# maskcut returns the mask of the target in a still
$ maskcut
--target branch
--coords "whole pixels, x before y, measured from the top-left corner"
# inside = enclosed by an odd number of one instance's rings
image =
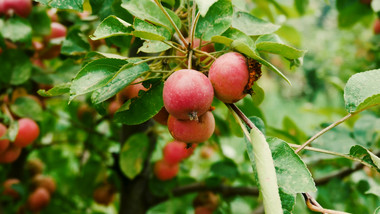
[[[313,211],[322,213],[335,214],[349,214],[345,212],[344,212],[327,209],[324,208],[320,206],[318,202],[310,195],[307,193],[302,193],[303,196],[305,200],[305,202],[308,208]]]
[[[181,40],[184,44],[188,44],[188,43],[176,25],[173,20],[170,16],[165,9],[158,0],[154,0],[154,1],[158,6],[170,22],[179,36]]]
[[[351,174],[362,169],[365,166],[362,164],[356,164],[354,168],[347,168],[337,172],[331,174],[321,178],[317,179],[315,179],[315,184],[318,185],[323,185],[327,183],[334,178],[343,178],[350,175]]]
[[[231,197],[239,195],[242,196],[258,196],[260,191],[256,188],[252,187],[235,187],[223,185],[215,186],[207,186],[206,184],[202,183],[194,183],[192,184],[191,184],[175,188],[171,191],[171,196],[177,197],[196,192],[205,191],[210,191],[221,194],[225,197]],[[149,206],[154,206],[169,199],[169,196],[165,196],[163,197],[159,197],[154,199],[150,202]]]

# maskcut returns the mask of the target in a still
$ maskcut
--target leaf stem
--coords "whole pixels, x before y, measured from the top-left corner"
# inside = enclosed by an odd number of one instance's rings
[[[214,60],[216,60],[216,57],[212,56],[211,54],[204,51],[202,51],[198,49],[194,49],[195,52],[203,54],[208,56],[209,57],[210,57]]]
[[[375,168],[374,167],[358,158],[356,158],[352,156],[335,152],[327,150],[317,148],[306,146],[303,148],[306,150],[322,153],[337,156],[341,157],[355,161],[360,162],[362,164],[367,166],[371,168]],[[299,145],[288,143],[289,146],[296,148],[300,148],[302,146],[300,145]]]
[[[187,42],[182,34],[176,25],[173,20],[170,16],[165,9],[158,0],[154,0],[154,1],[158,6],[170,22],[174,28],[181,40],[184,44],[188,44],[188,42]]]
[[[200,12],[199,11],[193,20],[191,27],[190,34],[190,36],[189,36],[191,40],[190,39],[191,43],[191,48],[193,48],[194,38],[195,33],[196,25],[198,21],[200,16]],[[194,11],[193,13],[195,13],[195,12],[195,4],[193,9]]]

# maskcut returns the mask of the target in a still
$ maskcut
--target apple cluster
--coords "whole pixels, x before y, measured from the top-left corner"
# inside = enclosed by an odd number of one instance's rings
[[[154,166],[154,173],[157,178],[162,181],[169,180],[173,178],[178,174],[179,170],[179,165],[181,161],[191,156],[193,153],[196,146],[195,144],[189,145],[183,142],[177,141],[174,141],[167,143],[163,150],[163,159],[156,162]]]
[[[18,132],[14,141],[12,143],[6,136],[7,132],[7,128],[4,124],[0,123],[0,163],[9,163],[13,162],[18,159],[21,153],[22,148],[26,147],[32,143],[38,138],[40,131],[38,124],[33,120],[29,118],[22,118],[17,121],[18,123]]]
[[[25,205],[21,206],[18,211],[28,210],[32,212],[38,212],[45,208],[49,203],[52,195],[56,189],[56,184],[54,179],[48,176],[42,175],[43,170],[44,166],[40,159],[29,160],[25,167],[29,172],[32,177],[31,181],[28,182],[30,191]],[[14,200],[20,200],[20,195],[18,191],[17,192],[13,185],[22,185],[19,179],[15,178],[11,178],[6,180],[3,184],[4,189],[2,193],[3,195],[11,198]]]

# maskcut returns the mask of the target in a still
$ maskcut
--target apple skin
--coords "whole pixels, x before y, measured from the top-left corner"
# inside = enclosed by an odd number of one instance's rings
[[[40,173],[39,175],[37,175],[32,179],[32,183],[34,186],[39,188],[40,187],[44,188],[51,194],[53,194],[55,192],[56,188],[56,184],[53,178],[41,175]]]
[[[376,19],[376,20],[374,24],[373,31],[374,29],[374,34],[378,35],[379,33],[380,35],[380,18]]]
[[[169,114],[165,108],[163,107],[153,118],[154,120],[162,125],[166,125],[165,126],[167,125],[167,121],[169,116]]]
[[[58,38],[66,37],[67,31],[67,30],[66,26],[65,26],[60,23],[56,22],[52,22],[51,25],[51,33],[49,35],[45,36],[45,40],[57,39]]]
[[[7,179],[3,184],[4,189],[2,194],[5,195],[12,197],[14,199],[20,198],[18,197],[20,196],[18,192],[12,188],[12,185],[17,184],[21,183],[19,182],[21,181],[15,178],[10,178],[12,179]]]
[[[111,116],[113,116],[122,105],[122,103],[117,100],[112,100],[114,101],[111,101],[108,107],[108,111]]]
[[[234,103],[245,97],[246,93],[244,93],[246,85],[248,84],[249,78],[249,73],[247,64],[247,60],[244,56],[239,53],[235,52],[230,52],[221,56],[215,60],[211,67],[209,71],[209,78],[213,86],[215,92],[215,96],[220,100],[225,103]]]
[[[110,184],[105,184],[95,189],[94,193],[93,194],[94,201],[99,204],[107,206],[111,203],[112,203],[115,198],[115,187]]]
[[[186,143],[178,141],[174,141],[167,143],[163,150],[163,154],[164,158],[165,161],[170,164],[174,164],[178,163],[186,158],[192,153],[192,149],[190,148],[188,149]]]
[[[154,173],[155,175],[159,180],[164,181],[169,180],[173,178],[178,174],[179,170],[179,165],[178,163],[174,164],[170,164],[168,163],[164,160],[160,160],[156,162],[154,166]]]
[[[215,120],[213,114],[210,112],[206,112],[204,115],[200,116],[198,120],[180,120],[170,115],[168,121],[168,128],[170,133],[176,140],[188,143],[200,143],[205,141],[209,139],[212,135],[215,129]]]
[[[43,172],[44,168],[44,163],[39,159],[31,159],[30,161],[29,159],[25,167],[28,172],[29,172],[31,176],[35,176],[41,174]]]
[[[179,119],[186,120],[193,120],[205,113],[209,110],[214,96],[214,91],[212,87],[211,83],[207,77],[202,73],[195,70],[189,69],[183,69],[175,72],[167,79],[164,85],[163,92],[163,99],[165,108],[169,113],[171,115]]]
[[[16,15],[17,15],[24,18],[28,17],[32,9],[32,0],[0,0],[0,13],[10,14],[12,10]]]
[[[15,161],[16,160],[17,160],[21,153],[21,148],[16,146],[13,144],[11,144],[2,154],[1,152],[0,159],[0,163],[10,163]]]
[[[29,210],[35,212],[41,211],[44,208],[49,204],[50,200],[50,196],[49,192],[45,188],[39,187],[30,194],[27,201],[27,205]]]
[[[0,140],[0,154],[5,151],[6,151],[7,147],[8,149],[9,144],[9,140],[7,139],[2,139],[4,140]],[[4,136],[6,134],[7,130],[6,126],[4,124],[0,123],[0,138]]]
[[[21,147],[26,147],[38,138],[40,131],[39,127],[37,123],[31,119],[27,118],[23,118],[19,120],[18,119],[19,129],[18,133],[14,142],[14,145]]]
[[[210,208],[206,206],[199,206],[194,209],[194,214],[211,214],[213,213],[213,209]]]

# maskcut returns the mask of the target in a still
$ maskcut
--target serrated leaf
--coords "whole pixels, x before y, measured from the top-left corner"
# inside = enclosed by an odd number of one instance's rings
[[[74,29],[69,32],[64,41],[62,45],[61,52],[62,53],[68,55],[73,55],[82,54],[88,52],[90,49],[90,45],[87,40],[85,35],[78,29]]]
[[[271,150],[275,165],[278,182],[279,187],[283,189],[287,193],[293,194],[295,193],[310,192],[314,192],[317,190],[313,179],[310,173],[305,164],[302,160],[287,143],[277,138],[268,138],[267,141]]]
[[[264,135],[256,127],[252,127],[250,134],[250,141],[247,147],[247,151],[252,163],[254,160],[254,167],[257,171],[258,179],[260,186],[260,191],[262,195],[263,199],[264,209],[266,213],[283,213],[279,192],[279,188],[274,164],[271,151],[267,142]]]
[[[0,32],[2,33],[3,37],[8,39],[14,42],[17,42],[30,43],[32,38],[32,29],[30,24],[28,20],[22,18],[16,17],[15,17],[5,21],[4,25],[0,28]]]
[[[119,74],[111,81],[106,85],[93,92],[91,99],[94,104],[98,104],[105,101],[113,96],[118,92],[127,86],[140,76],[143,73],[149,70],[149,66],[145,63],[141,64],[140,64],[132,66],[125,66],[121,68]]]
[[[96,29],[94,33],[90,38],[93,40],[97,40],[111,37],[116,36],[129,35],[132,33],[133,29],[131,25],[123,20],[115,16],[111,15],[102,21]]]
[[[159,25],[165,27],[172,33],[174,33],[174,28],[166,16],[154,2],[149,0],[122,0],[122,2],[121,6],[126,9],[133,15],[143,20],[146,20],[151,22],[154,24]],[[178,29],[181,29],[181,21],[179,17],[172,11],[166,8],[165,9],[174,22]]]
[[[204,17],[200,17],[198,22],[196,26],[195,35],[197,38],[201,38],[205,41],[210,41],[213,36],[220,35],[225,31],[231,26],[233,11],[232,5],[231,1],[227,0],[220,0],[212,5]]]
[[[349,154],[354,157],[358,158],[367,163],[371,165],[379,172],[380,172],[380,158],[378,157],[367,149],[362,146],[358,145],[354,145],[356,146],[351,147],[350,152]]]
[[[254,36],[266,34],[270,34],[276,31],[281,27],[279,26],[271,23],[260,19],[248,13],[244,12],[235,12],[233,18],[232,23],[232,27],[233,27],[241,31],[250,36]]]
[[[256,50],[259,51],[266,52],[274,54],[277,54],[284,57],[288,59],[297,59],[301,57],[303,57],[306,52],[306,51],[296,49],[283,43],[277,35],[273,34],[267,34],[269,35],[264,35],[259,37],[256,41]]]
[[[69,93],[70,92],[71,82],[67,83],[64,83],[57,85],[51,89],[47,91],[42,89],[38,90],[38,94],[42,96],[47,97],[57,96]]]
[[[146,121],[151,118],[159,112],[163,106],[163,100],[162,96],[163,86],[163,82],[159,81],[154,84],[149,90],[144,93],[142,93],[140,97],[136,99],[129,100],[115,113],[114,119],[116,122],[120,122],[129,125],[133,125],[140,124]]]
[[[24,51],[20,50],[12,50],[6,49],[0,56],[0,82],[6,83],[14,85],[18,85],[22,84],[27,81],[30,77],[32,68],[32,65],[29,58]]]
[[[133,179],[142,171],[145,158],[146,158],[148,151],[149,144],[149,140],[146,134],[142,133],[137,133],[128,138],[128,139],[123,146],[120,152],[120,156],[119,163],[121,170],[129,179]]]
[[[209,9],[214,3],[218,1],[219,0],[195,0],[196,3],[198,7],[199,11],[202,16],[205,16]]]
[[[39,103],[38,103],[33,99],[29,97],[20,97],[15,100],[15,101],[10,107],[13,113],[20,117],[27,117],[32,119],[38,121],[42,120],[43,115],[41,114],[43,113],[42,108]]]
[[[286,81],[287,81],[290,86],[291,84],[290,80],[283,74],[283,73],[270,63],[262,58],[256,53],[254,49],[253,49],[249,46],[243,41],[239,40],[236,40],[231,43],[231,47],[239,52],[244,54],[247,56],[252,58],[256,60],[270,69],[276,73]]]
[[[69,9],[76,10],[81,12],[83,10],[83,6],[84,0],[34,0],[41,3],[46,4],[54,8],[63,9]]]
[[[70,101],[73,100],[76,96],[88,93],[98,89],[102,87],[108,83],[120,69],[124,65],[128,63],[126,60],[114,59],[99,59],[89,63],[81,69],[72,82],[70,90]]]
[[[171,48],[171,46],[164,43],[160,41],[148,40],[143,43],[143,45],[138,50],[138,52],[151,53],[157,53],[165,51]]]
[[[170,32],[165,28],[160,26],[156,26],[137,18],[135,18],[133,25],[135,31],[133,31],[133,35],[140,38],[148,40],[156,40],[161,41],[166,40],[170,40],[171,36]]]
[[[346,85],[344,91],[344,97],[346,109],[349,113],[352,113],[360,111],[371,106],[380,104],[380,86],[379,82],[380,76],[380,69],[375,69],[377,70],[372,70],[359,73],[351,76]]]

